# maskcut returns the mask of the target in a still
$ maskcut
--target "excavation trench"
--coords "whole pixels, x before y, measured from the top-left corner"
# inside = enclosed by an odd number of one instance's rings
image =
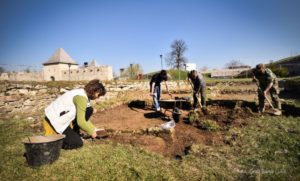
[[[259,117],[256,104],[252,102],[236,100],[211,100],[207,102],[208,114],[204,114],[201,110],[195,113],[188,110],[189,106],[187,105],[182,107],[182,115],[179,122],[175,126],[174,130],[169,131],[161,130],[160,125],[171,119],[172,115],[170,111],[166,111],[164,115],[164,109],[160,112],[154,112],[146,101],[137,100],[125,105],[125,104],[112,109],[97,113],[93,115],[92,122],[94,122],[97,127],[106,129],[109,135],[106,139],[116,143],[127,144],[143,148],[149,151],[159,153],[165,156],[180,159],[188,153],[190,148],[193,144],[218,145],[225,144],[230,144],[224,138],[228,130],[233,127],[242,127],[247,125],[250,121]],[[298,116],[299,112],[299,108],[284,104],[283,107],[283,111],[284,115]]]

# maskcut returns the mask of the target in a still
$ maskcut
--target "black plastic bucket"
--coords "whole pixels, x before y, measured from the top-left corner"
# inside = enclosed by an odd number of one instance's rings
[[[28,165],[32,167],[37,167],[46,164],[50,164],[52,163],[59,158],[61,148],[62,148],[63,139],[65,138],[65,135],[61,135],[57,134],[59,135],[43,136],[36,136],[24,138],[22,142],[24,143],[26,152],[25,155]]]
[[[173,112],[172,111],[172,116],[175,122],[178,123],[180,119],[181,113]]]

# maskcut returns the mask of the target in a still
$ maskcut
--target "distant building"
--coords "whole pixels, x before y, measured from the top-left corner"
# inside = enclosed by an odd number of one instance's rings
[[[95,59],[94,59],[90,62],[89,66],[92,67],[97,67],[98,65]]]
[[[274,63],[279,69],[283,68],[287,68],[289,73],[289,76],[299,76],[300,74],[300,55],[296,55],[298,56],[294,56],[279,60],[279,61],[274,62]]]
[[[67,80],[75,81],[86,80],[99,79],[103,81],[106,80],[113,80],[113,72],[111,66],[98,65],[94,58],[89,64],[85,64],[81,69],[79,66],[67,53],[63,48],[58,48],[55,52],[47,61],[43,63],[43,72],[35,72],[27,73],[23,72],[11,73],[1,73],[0,80],[24,81],[69,81]]]
[[[186,62],[185,67],[187,71],[196,70],[196,64],[194,63],[187,63]]]
[[[43,65],[44,80],[47,81],[53,80],[51,81],[58,80],[64,80],[66,79],[63,73],[63,71],[67,70],[71,72],[71,70],[78,69],[78,64],[67,54],[63,48],[60,48],[56,50],[56,51]]]
[[[251,67],[252,66],[244,65],[240,65],[238,66],[229,66],[228,69],[250,69]]]
[[[246,68],[241,68],[237,69],[239,68],[231,69],[225,69],[215,70],[205,71],[205,73],[210,73],[211,75],[211,77],[219,78],[232,77],[236,76],[245,71],[248,71],[252,68],[250,67]]]
[[[99,66],[94,58],[88,65],[81,68],[79,68],[78,64],[67,54],[63,48],[59,48],[49,59],[48,61],[43,64],[44,79],[47,80],[73,80],[71,81],[88,80],[96,79],[105,80],[112,80],[113,78],[113,74],[112,67],[110,66]]]

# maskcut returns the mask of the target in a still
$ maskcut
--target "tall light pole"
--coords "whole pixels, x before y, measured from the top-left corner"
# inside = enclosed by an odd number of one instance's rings
[[[161,69],[163,69],[163,65],[162,60],[163,55],[161,54],[160,53],[161,65]]]
[[[133,64],[130,64],[130,79],[132,79],[132,68]]]
[[[120,77],[122,77],[124,72],[124,68],[120,68]]]

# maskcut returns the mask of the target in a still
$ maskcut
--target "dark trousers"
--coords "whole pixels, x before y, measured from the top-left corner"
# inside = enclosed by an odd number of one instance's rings
[[[206,90],[205,92],[206,86],[201,86],[200,91],[201,92],[197,93],[194,91],[193,96],[194,103],[193,104],[194,109],[197,108],[198,101],[198,97],[200,93],[201,96],[201,103],[202,107],[205,107],[206,105]]]
[[[278,91],[276,87],[271,87],[271,89],[269,91],[271,98],[274,104],[274,107],[278,109],[281,109],[281,104],[280,99],[278,95]],[[263,112],[264,110],[265,97],[262,91],[263,91],[263,90],[267,89],[265,87],[261,87],[262,92],[261,90],[260,92],[260,90],[258,90],[259,106],[259,111]]]
[[[81,137],[80,134],[80,127],[78,126],[77,119],[76,119],[74,120],[73,121],[73,128],[70,127],[72,126],[68,126],[66,130],[62,133],[66,136],[64,139],[62,148],[65,149],[74,149],[79,148],[83,146],[83,142]],[[86,110],[85,118],[87,122],[89,118],[90,118],[93,113],[93,109],[92,107],[88,107]]]

